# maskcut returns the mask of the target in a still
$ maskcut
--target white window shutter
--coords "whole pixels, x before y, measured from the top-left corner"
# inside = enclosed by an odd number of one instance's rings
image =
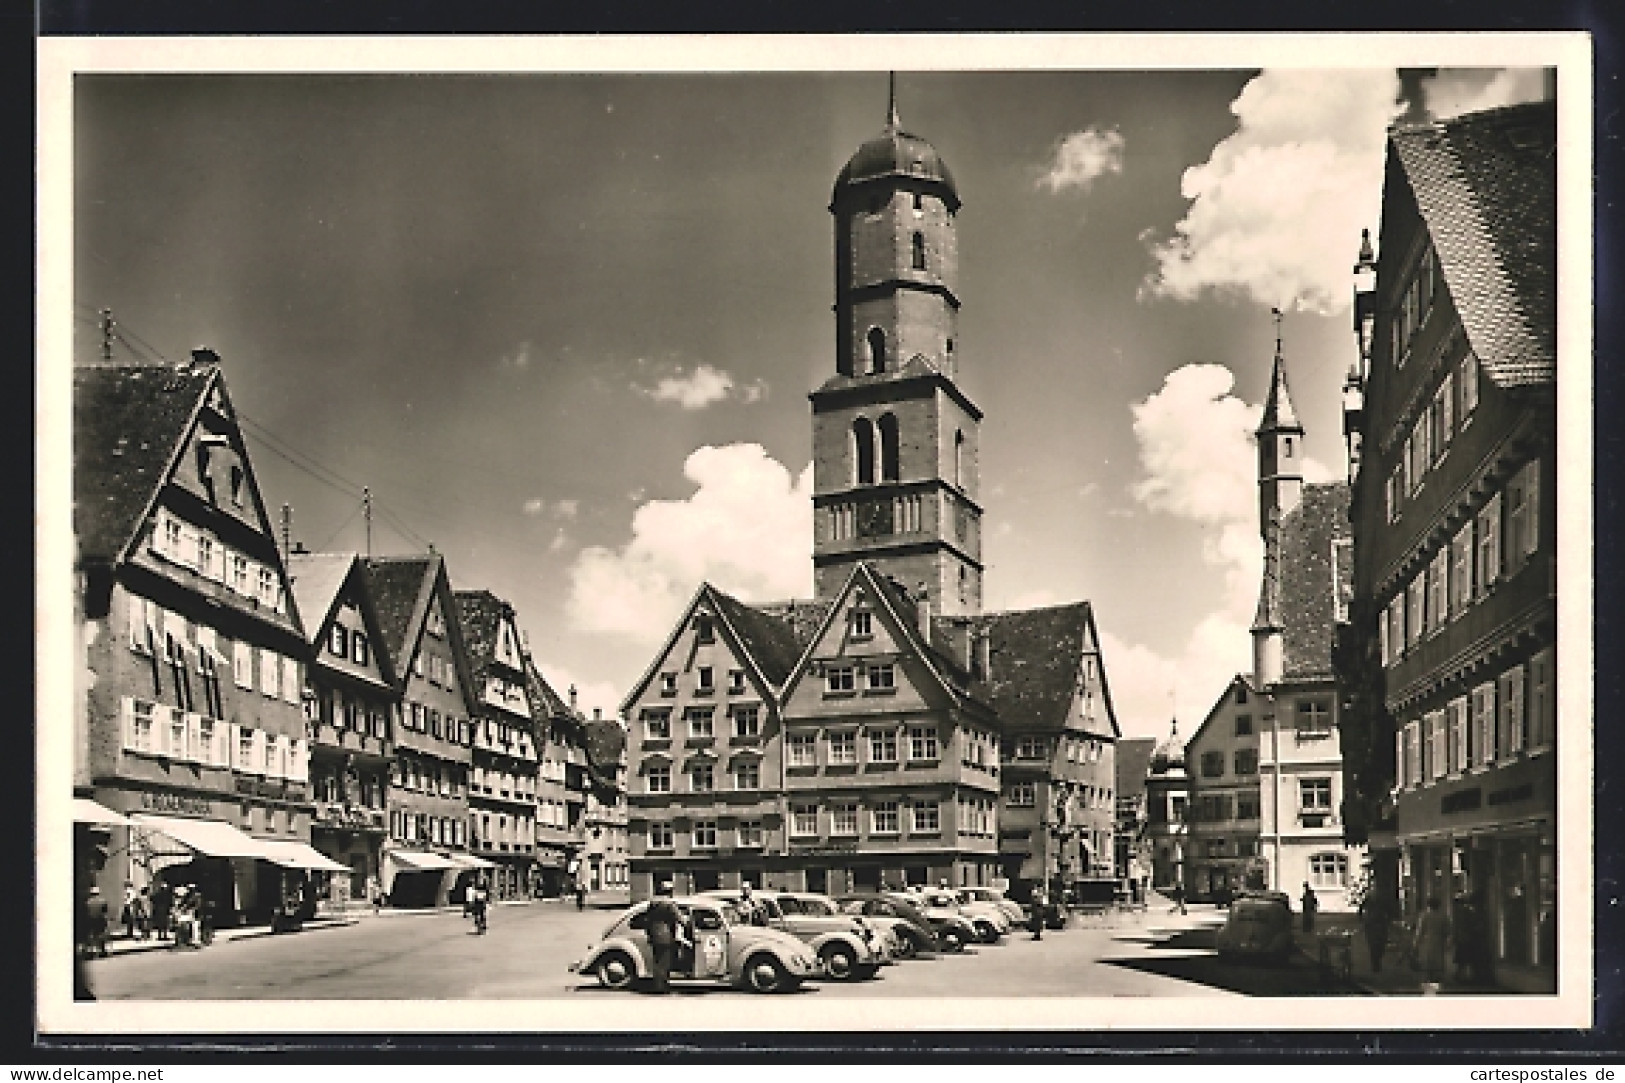
[[[1523,468],[1525,500],[1525,526],[1521,556],[1533,555],[1539,548],[1539,459],[1532,461]]]
[[[282,694],[285,701],[291,704],[298,704],[301,700],[301,686],[299,664],[295,659],[285,656],[282,660]]]
[[[207,756],[207,750],[202,747],[202,716],[195,712],[188,712],[186,716],[186,746],[182,751],[181,758],[196,762],[206,762]]]
[[[260,648],[260,689],[263,694],[275,698],[278,691],[279,671],[277,656],[274,652],[267,648]]]
[[[123,736],[123,748],[127,750],[137,748],[134,722],[135,718],[134,699],[128,695],[121,698],[120,707]]]
[[[252,690],[253,684],[252,649],[248,643],[241,641],[236,641],[233,646],[233,664],[234,680],[237,687]]]
[[[267,734],[263,731],[256,729],[252,733],[252,750],[249,770],[256,774],[265,775],[266,752],[267,746]]]

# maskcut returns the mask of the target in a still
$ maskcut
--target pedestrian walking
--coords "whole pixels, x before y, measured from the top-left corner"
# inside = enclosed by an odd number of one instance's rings
[[[1392,911],[1388,901],[1373,891],[1360,903],[1359,914],[1365,934],[1371,966],[1374,973],[1380,973],[1390,933]]]
[[[119,918],[119,923],[124,927],[126,939],[135,939],[137,924],[135,907],[140,897],[131,880],[125,880],[123,887],[123,896]]]
[[[1318,909],[1318,897],[1308,882],[1304,881],[1300,900],[1302,909],[1302,928],[1305,933],[1313,933]]]
[[[366,883],[367,900],[371,905],[376,916],[380,911],[382,902],[382,894],[380,885],[376,876],[368,875]]]
[[[1436,994],[1444,977],[1451,934],[1449,918],[1444,912],[1438,896],[1429,898],[1424,911],[1418,923],[1412,950],[1417,966],[1423,973],[1422,991],[1427,994]]]
[[[170,939],[171,920],[174,897],[173,890],[166,880],[158,879],[151,887],[151,918],[157,937],[161,941]]]
[[[1172,896],[1174,900],[1174,905],[1170,907],[1170,913],[1177,912],[1182,915],[1187,914],[1184,886],[1182,880],[1176,880],[1172,888]]]
[[[681,914],[671,900],[673,885],[671,881],[662,881],[657,890],[657,895],[650,903],[643,916],[644,930],[652,951],[653,993],[666,995],[670,990],[670,977],[678,934],[682,923]]]
[[[575,899],[577,910],[580,911],[584,910],[587,893],[587,888],[585,882],[578,877],[575,882]]]
[[[487,931],[488,923],[489,894],[483,879],[475,882],[469,893],[469,907],[473,917],[476,934],[483,934]]]
[[[1031,901],[1031,915],[1029,926],[1034,941],[1042,940],[1042,933],[1047,916],[1048,904],[1048,894],[1042,885],[1037,885],[1034,890]]]
[[[108,957],[107,944],[109,928],[109,905],[96,886],[90,886],[86,906],[86,932],[84,948],[88,956]]]

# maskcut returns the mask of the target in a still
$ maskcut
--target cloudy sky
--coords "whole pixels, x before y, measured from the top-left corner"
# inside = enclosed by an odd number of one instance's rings
[[[114,354],[183,358],[194,344],[219,350],[268,503],[293,505],[295,537],[314,550],[362,548],[361,485],[375,496],[375,552],[442,551],[459,588],[485,587],[513,601],[548,678],[610,714],[701,579],[755,601],[810,594],[809,391],[833,372],[831,183],[847,157],[885,121],[887,77],[882,73],[437,76],[80,76],[73,106],[75,356],[97,356],[96,309],[111,307],[123,333]],[[1275,340],[1270,308],[1280,305],[1292,391],[1320,477],[1343,476],[1339,388],[1353,355],[1349,275],[1362,227],[1377,227],[1384,129],[1394,118],[1452,114],[1539,96],[1538,72],[1500,69],[901,73],[897,81],[903,123],[942,152],[961,190],[961,383],[982,409],[987,607],[1021,607],[1086,598],[1095,604],[1120,723],[1129,736],[1165,733],[1171,711],[1198,722],[1230,674],[1247,666],[1259,562],[1252,439]]]

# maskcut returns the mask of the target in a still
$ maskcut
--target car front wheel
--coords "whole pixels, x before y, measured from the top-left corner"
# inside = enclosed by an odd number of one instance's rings
[[[978,938],[982,943],[991,944],[996,942],[1000,937],[1000,932],[996,925],[990,922],[977,923],[976,929]]]
[[[776,958],[767,954],[759,954],[748,959],[745,965],[744,975],[746,986],[754,992],[763,993],[784,992],[794,987],[794,982],[788,972]]]
[[[636,969],[631,959],[622,951],[607,952],[596,964],[594,971],[602,986],[612,989],[624,989],[630,987],[636,978]]]
[[[826,946],[820,954],[828,974],[833,980],[844,981],[853,980],[857,975],[858,966],[855,952],[846,944],[835,943]]]
[[[897,958],[902,959],[912,958],[917,955],[919,948],[915,941],[913,935],[900,933],[897,936]]]
[[[966,939],[960,930],[956,928],[946,928],[939,934],[940,938],[945,949],[952,952],[962,951],[966,946]]]

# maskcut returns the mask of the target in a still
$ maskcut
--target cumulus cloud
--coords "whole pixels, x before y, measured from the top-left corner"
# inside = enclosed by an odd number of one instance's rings
[[[574,520],[579,512],[579,500],[571,498],[556,501],[553,509],[556,517],[568,520]]]
[[[1272,306],[1328,314],[1345,309],[1350,299],[1349,266],[1362,229],[1376,226],[1379,213],[1386,128],[1402,112],[1398,74],[1391,70],[1265,71],[1250,81],[1231,105],[1238,129],[1214,147],[1207,162],[1184,171],[1180,192],[1190,205],[1170,236],[1159,240],[1150,230],[1143,237],[1157,265],[1142,284],[1141,296],[1191,301],[1206,293],[1241,297]]]
[[[582,549],[573,565],[567,610],[574,626],[581,631],[615,633],[646,642],[656,641],[669,632],[671,622],[703,580],[750,601],[810,596],[813,575],[806,545],[812,534],[812,465],[797,477],[755,443],[700,447],[685,460],[684,474],[697,488],[687,499],[646,501],[633,514],[631,539],[619,548],[592,546]]]
[[[1194,363],[1168,374],[1161,389],[1130,408],[1144,476],[1130,487],[1131,495],[1146,508],[1197,522],[1208,528],[1203,544],[1203,560],[1226,570],[1227,595],[1234,606],[1255,600],[1263,547],[1257,532],[1257,480],[1253,436],[1261,408],[1233,395],[1234,377],[1228,367]]]
[[[539,497],[534,497],[523,501],[522,512],[529,518],[540,518],[546,515],[556,520],[567,521],[574,520],[579,512],[579,499],[561,499],[550,503]]]
[[[545,507],[545,502],[539,498],[533,498],[525,501],[522,506],[523,513],[530,517],[537,517],[541,515]]]
[[[658,380],[652,388],[634,384],[635,390],[656,401],[674,403],[687,410],[697,410],[729,398],[746,403],[756,402],[766,394],[766,384],[761,381],[741,384],[730,374],[707,363],[702,363],[688,371],[679,370]]]
[[[1067,135],[1057,141],[1050,164],[1037,182],[1038,187],[1058,192],[1071,187],[1086,192],[1095,180],[1106,173],[1121,173],[1125,140],[1118,130],[1091,127]]]
[[[577,691],[576,708],[590,719],[594,708],[600,709],[605,718],[615,718],[624,690],[611,682],[586,679],[562,666],[544,662],[538,659],[536,665],[548,683],[565,702],[569,703],[569,690],[573,685]]]
[[[1467,113],[1538,100],[1544,96],[1544,70],[1539,68],[1455,69],[1444,68],[1420,80],[1421,104],[1427,113],[1437,119],[1448,119]]]

